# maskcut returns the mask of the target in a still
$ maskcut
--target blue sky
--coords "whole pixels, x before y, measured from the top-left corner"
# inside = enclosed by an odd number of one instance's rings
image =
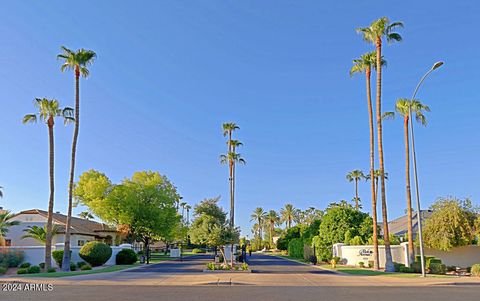
[[[428,79],[417,97],[431,107],[426,128],[416,127],[421,193],[425,207],[441,196],[471,197],[476,205],[480,196],[478,155],[480,151],[480,127],[477,118],[480,107],[478,88],[480,61],[476,59],[480,42],[476,38],[480,5],[475,1],[457,1],[454,6],[440,1],[405,1],[394,3],[379,1],[145,1],[140,6],[126,1],[84,1],[80,10],[63,1],[12,1],[0,4],[0,100],[3,114],[0,119],[0,182],[5,195],[0,204],[14,211],[32,208],[46,208],[48,196],[47,129],[42,125],[21,125],[22,116],[33,111],[33,97],[55,97],[64,105],[73,106],[73,74],[59,71],[60,62],[55,59],[61,45],[76,49],[82,47],[95,50],[98,56],[88,79],[81,82],[81,127],[79,141],[77,175],[91,168],[104,172],[116,182],[139,170],[154,170],[169,176],[187,202],[193,204],[206,197],[222,196],[221,204],[226,208],[228,201],[227,167],[219,164],[218,156],[226,149],[220,126],[224,121],[234,121],[242,127],[237,136],[245,145],[241,151],[248,164],[238,169],[236,218],[248,235],[249,217],[254,206],[277,210],[289,201],[301,209],[310,206],[323,208],[330,202],[353,198],[353,185],[344,179],[348,170],[369,168],[368,119],[363,76],[350,78],[348,74],[352,59],[372,49],[353,30],[381,16],[404,22],[403,42],[384,47],[384,54],[389,66],[384,71],[383,108],[391,111],[396,98],[410,96],[419,78],[438,59],[446,63]],[[385,122],[384,137],[386,171],[391,175],[387,185],[389,217],[402,216],[405,207],[403,127],[401,119]],[[56,127],[56,210],[65,212],[72,126],[65,128],[59,121]],[[370,211],[368,184],[362,183],[360,190],[365,210]]]

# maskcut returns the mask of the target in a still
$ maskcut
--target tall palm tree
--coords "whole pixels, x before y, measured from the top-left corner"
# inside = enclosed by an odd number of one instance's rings
[[[263,208],[259,207],[257,207],[253,212],[251,215],[251,220],[249,221],[256,221],[259,227],[258,228],[258,234],[261,240],[262,238],[262,225],[266,217],[266,213]]]
[[[234,161],[228,161],[229,169],[229,179],[230,201],[230,226],[233,227],[234,225]],[[232,140],[232,136],[234,131],[240,129],[240,128],[236,123],[232,122],[222,123],[223,136],[228,137],[227,144],[227,155],[232,152],[234,153],[233,148]]]
[[[187,218],[186,219],[186,223],[188,227],[190,221],[189,220],[189,213],[192,207],[191,206],[187,204],[185,207],[186,211]]]
[[[405,153],[406,163],[405,161],[406,173],[406,184],[407,218],[408,252],[409,250],[409,262],[414,262],[415,258],[415,253],[413,238],[412,205],[411,197],[410,178],[409,133],[408,129],[410,120],[410,106],[412,114],[415,114],[415,120],[425,126],[427,125],[427,121],[423,111],[429,112],[430,108],[426,105],[422,104],[419,100],[416,99],[412,101],[406,98],[402,98],[397,100],[395,107],[396,112],[403,117],[404,129]],[[388,112],[386,116],[394,116],[394,112]]]
[[[378,151],[380,176],[381,193],[382,203],[382,213],[385,249],[385,254],[386,262],[385,267],[386,271],[390,272],[394,271],[389,236],[386,195],[384,171],[383,141],[382,124],[381,95],[382,71],[381,61],[382,59],[382,41],[385,37],[388,42],[399,41],[403,40],[400,34],[394,31],[396,28],[403,27],[403,23],[399,22],[390,23],[389,18],[383,17],[377,20],[376,20],[368,27],[362,28],[358,28],[357,32],[363,35],[363,38],[366,42],[374,44],[376,49],[376,69],[377,73],[376,100],[377,134]]]
[[[287,229],[289,229],[291,228],[291,224],[295,217],[298,213],[298,210],[291,204],[286,204],[280,211],[281,218],[286,224]]]
[[[355,184],[355,206],[356,210],[359,210],[359,205],[358,186],[358,181],[366,178],[362,170],[353,170],[346,175],[346,179],[350,182],[354,182]]]
[[[9,228],[16,225],[18,225],[21,223],[18,221],[10,221],[10,220],[13,216],[13,214],[9,211],[5,211],[0,213],[0,246],[5,246],[5,238],[4,238],[9,231]]]
[[[3,198],[3,188],[4,187],[0,186],[0,198]]]
[[[181,201],[180,206],[182,209],[182,221],[185,221],[185,215],[184,217],[185,213],[185,207],[187,204],[186,202],[182,202]]]
[[[371,92],[371,73],[372,69],[376,69],[376,51],[372,51],[361,56],[360,59],[354,59],[352,68],[350,70],[350,76],[352,76],[356,73],[365,73],[366,77],[366,86],[367,100],[369,119],[370,147],[370,177],[374,177],[375,162],[374,151],[375,151],[374,144],[374,127],[373,110]],[[379,270],[378,244],[378,235],[377,230],[378,228],[377,223],[377,201],[375,191],[375,182],[372,180],[371,185],[372,213],[373,225],[373,239],[374,249],[373,253],[374,261],[374,269]],[[381,62],[382,66],[386,65],[386,61],[382,58]]]
[[[269,228],[270,242],[271,246],[273,246],[273,234],[275,229],[275,225],[279,223],[280,219],[276,211],[274,210],[270,210],[266,216],[266,220],[268,223]]]
[[[44,98],[36,98],[34,105],[38,109],[38,113],[25,115],[23,119],[23,123],[36,122],[38,118],[42,121],[46,122],[48,128],[49,144],[49,163],[50,185],[50,193],[47,217],[47,229],[45,249],[45,268],[48,270],[51,266],[51,249],[52,231],[53,217],[54,195],[54,119],[57,117],[61,117],[64,119],[64,123],[74,122],[73,113],[73,109],[67,107],[62,109],[57,100],[52,99],[52,100]]]
[[[20,238],[24,239],[27,238],[31,238],[43,244],[46,244],[48,231],[47,229],[47,225],[43,226],[45,227],[33,226],[28,226],[27,229],[22,230],[27,233]],[[52,238],[57,235],[60,229],[58,225],[57,224],[53,224],[52,226],[51,235]]]
[[[241,156],[241,154],[237,153],[234,151],[230,151],[226,154],[222,154],[220,157],[220,162],[223,164],[227,164],[229,165],[230,175],[230,191],[231,195],[230,204],[230,224],[234,226],[234,201],[235,179],[235,166],[238,164],[246,164],[246,162]]]
[[[62,54],[57,55],[57,59],[63,60],[63,64],[61,66],[61,71],[72,70],[74,71],[75,85],[75,122],[74,129],[71,152],[71,157],[69,181],[68,194],[68,205],[65,236],[64,247],[64,254],[62,264],[62,271],[70,271],[70,241],[71,221],[73,202],[73,186],[75,173],[76,153],[80,121],[80,117],[79,113],[80,107],[80,90],[79,86],[80,82],[80,74],[85,78],[89,76],[90,73],[87,67],[94,63],[93,62],[96,57],[96,53],[92,50],[80,49],[76,51],[71,50],[61,45]]]
[[[380,177],[380,173],[381,174],[379,169],[376,169],[374,172],[374,179],[375,185],[374,183],[375,189],[375,199],[378,199],[378,185]],[[388,180],[389,178],[388,172],[384,172],[384,176],[385,180]],[[371,180],[371,176],[370,174],[366,176],[366,181]]]

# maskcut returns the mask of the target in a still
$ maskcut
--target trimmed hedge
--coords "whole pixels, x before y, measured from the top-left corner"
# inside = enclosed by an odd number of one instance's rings
[[[64,251],[65,250],[57,250],[52,252],[52,256],[55,261],[57,265],[57,266],[61,268],[62,266]],[[72,251],[70,251],[70,256],[71,258]]]
[[[7,268],[5,267],[0,266],[0,275],[2,275],[6,273],[7,272]]]
[[[446,274],[446,265],[441,263],[437,263],[433,262],[433,264],[431,261],[429,269],[430,270],[430,274],[438,274],[442,275]]]
[[[95,241],[92,241],[87,243],[80,249],[79,254],[81,258],[87,262],[92,266],[100,266],[106,263],[112,255],[112,251],[111,247],[104,243],[99,242]]]
[[[88,270],[92,270],[92,267],[88,264],[86,264],[84,265],[80,268],[82,271]]]
[[[207,253],[205,251],[205,250],[198,248],[194,248],[193,250],[192,248],[192,253],[195,254]]]
[[[304,245],[303,240],[300,238],[293,238],[288,244],[288,252],[289,256],[296,258],[303,258],[304,253],[303,255]]]
[[[476,264],[472,265],[472,266],[470,271],[472,276],[479,277],[480,277],[480,264]]]
[[[26,263],[22,263],[19,267],[20,268],[28,268],[32,265],[28,262],[24,262]]]
[[[131,249],[122,249],[116,256],[116,264],[119,265],[127,265],[134,264],[138,259],[138,257],[136,253]]]
[[[33,274],[40,273],[41,270],[39,266],[30,266],[27,270],[28,274]]]

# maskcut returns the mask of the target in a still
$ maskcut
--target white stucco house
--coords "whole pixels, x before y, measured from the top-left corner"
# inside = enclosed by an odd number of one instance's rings
[[[103,223],[72,216],[71,221],[71,246],[83,246],[86,242],[93,241],[100,241],[111,245],[115,245],[121,243],[117,230]],[[40,246],[44,244],[31,238],[26,238],[22,239],[22,236],[26,234],[24,230],[31,226],[35,226],[44,227],[47,221],[47,212],[39,209],[32,209],[19,212],[14,215],[11,220],[20,222],[20,224],[15,226],[10,227],[5,239],[7,246]],[[53,213],[53,223],[60,227],[59,233],[53,237],[52,245],[64,242],[66,215],[58,213]]]

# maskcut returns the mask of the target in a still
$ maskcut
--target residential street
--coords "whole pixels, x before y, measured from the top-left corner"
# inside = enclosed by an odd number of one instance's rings
[[[94,299],[135,300],[217,300],[244,300],[249,298],[257,300],[327,300],[344,300],[352,298],[356,300],[477,300],[480,284],[476,282],[453,285],[451,280],[429,278],[425,279],[413,278],[380,277],[343,275],[269,255],[255,254],[248,258],[253,273],[203,273],[202,271],[211,256],[205,255],[197,255],[185,258],[181,261],[171,261],[119,272],[95,274],[62,278],[16,278],[25,283],[53,283],[54,292],[2,292],[0,300],[69,300],[69,301]]]

